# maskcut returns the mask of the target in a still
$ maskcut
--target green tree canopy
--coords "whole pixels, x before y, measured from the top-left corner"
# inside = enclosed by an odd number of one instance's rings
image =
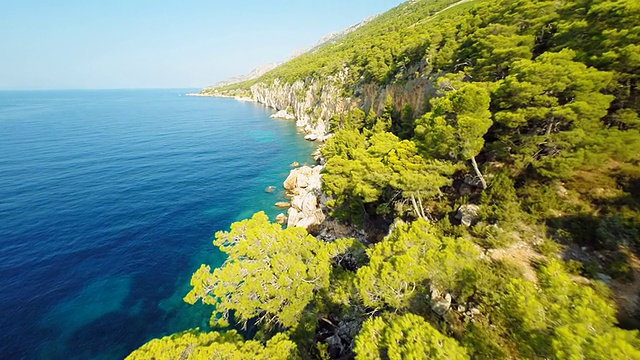
[[[491,114],[489,110],[490,98],[488,90],[477,84],[470,83],[462,85],[459,89],[446,92],[443,97],[432,99],[433,110],[425,115],[417,122],[416,136],[426,154],[432,157],[449,158],[465,160],[471,160],[475,173],[479,178],[484,188],[486,188],[486,183],[479,169],[475,159],[482,149],[484,144],[483,137],[492,125]]]
[[[500,301],[502,312],[507,320],[508,330],[518,342],[517,349],[522,357],[548,357],[556,359],[640,359],[640,340],[637,331],[625,331],[615,327],[615,310],[607,300],[595,292],[591,287],[578,284],[572,280],[558,261],[551,261],[541,267],[538,272],[539,286],[525,279],[512,279],[506,288],[506,292]]]
[[[414,296],[426,294],[425,287],[434,286],[441,291],[456,291],[464,270],[472,268],[478,256],[477,251],[469,240],[439,236],[430,223],[420,218],[409,225],[399,221],[389,236],[369,250],[370,263],[357,271],[356,285],[366,306],[374,308],[388,307],[395,309],[408,309]]]
[[[223,333],[213,332],[204,333],[192,330],[152,340],[130,354],[125,360],[146,360],[150,359],[165,360],[183,359],[196,360],[214,359],[223,360],[243,360],[247,359],[264,360],[283,360],[298,359],[296,345],[283,334],[276,335],[264,344],[252,340],[246,341],[234,330]]]
[[[232,224],[230,232],[218,232],[213,243],[229,256],[223,266],[212,271],[208,265],[202,265],[193,275],[191,281],[192,290],[183,299],[192,305],[199,300],[206,304],[214,305],[215,309],[212,316],[212,323],[219,323],[223,325],[228,318],[231,310],[241,322],[256,318],[288,327],[296,325],[303,311],[312,300],[315,292],[328,286],[331,267],[332,247],[308,234],[305,229],[296,227],[283,229],[277,224],[271,224],[264,212],[258,212],[250,219]]]
[[[355,351],[357,360],[391,359],[389,360],[424,359],[459,360],[470,359],[464,348],[459,345],[455,340],[444,335],[434,328],[421,317],[413,314],[407,314],[402,316],[394,315],[373,318],[366,321],[356,339]]]

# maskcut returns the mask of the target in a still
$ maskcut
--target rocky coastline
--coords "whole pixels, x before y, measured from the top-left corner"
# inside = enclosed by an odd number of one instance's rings
[[[188,93],[184,95],[186,96],[199,97],[213,97],[226,98],[230,98],[238,101],[247,102],[256,102],[254,99],[247,97],[236,96],[220,94],[221,93]]]

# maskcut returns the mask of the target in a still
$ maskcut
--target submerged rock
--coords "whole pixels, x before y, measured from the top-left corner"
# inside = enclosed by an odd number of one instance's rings
[[[265,192],[270,193],[274,192],[276,189],[276,187],[274,186],[267,186],[269,187],[265,188]]]

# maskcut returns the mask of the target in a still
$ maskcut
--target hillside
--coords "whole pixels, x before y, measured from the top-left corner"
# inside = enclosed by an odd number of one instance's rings
[[[216,234],[215,244],[229,256],[222,268],[213,270],[204,264],[194,275],[185,302],[213,304],[212,325],[224,332],[188,332],[150,342],[132,354],[131,359],[159,356],[194,358],[215,356],[271,358],[401,359],[410,358],[465,359],[640,359],[640,235],[640,99],[637,85],[640,69],[640,4],[633,0],[503,0],[493,1],[417,0],[403,3],[341,39],[292,60],[251,81],[203,90],[205,94],[244,96],[296,116],[298,125],[323,142],[322,194],[309,199],[331,215],[315,226],[282,228],[259,213]]]
[[[349,34],[365,25],[372,20],[375,19],[375,16],[371,16],[366,18],[362,21],[354,25],[348,27],[340,31],[333,32],[328,34],[323,37],[312,46],[297,50],[286,59],[285,63],[303,55],[313,53],[323,47],[339,41]],[[282,65],[284,63],[274,63],[270,64],[267,64],[257,67],[247,74],[238,76],[222,81],[210,88],[215,89],[225,87],[229,87],[234,84],[243,83],[259,78],[268,72]]]

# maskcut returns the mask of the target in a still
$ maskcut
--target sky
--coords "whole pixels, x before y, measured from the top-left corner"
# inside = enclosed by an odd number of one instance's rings
[[[170,1],[166,0],[68,0],[62,1],[40,0],[0,0],[0,90],[40,89],[118,89],[141,88],[201,88],[231,77],[247,73],[257,66],[284,60],[296,50],[315,44],[322,36],[357,23],[368,16],[381,13],[398,5],[403,0],[276,0],[272,1],[240,0],[225,1],[213,0]]]

